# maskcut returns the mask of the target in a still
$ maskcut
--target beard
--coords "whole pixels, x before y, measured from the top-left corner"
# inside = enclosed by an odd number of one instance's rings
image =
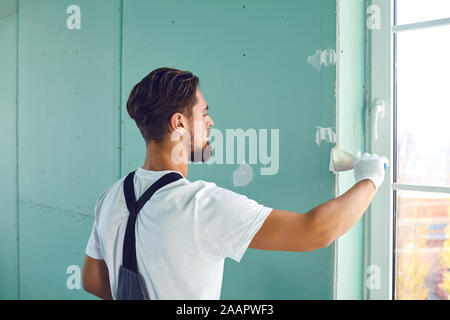
[[[190,151],[189,161],[194,162],[205,162],[211,157],[212,153],[212,148],[210,144],[209,143],[209,129],[208,131],[208,135],[206,141],[206,143],[200,148],[195,149],[195,143],[198,138],[193,135],[196,133],[201,135],[201,131],[199,132],[195,130],[194,122],[192,120],[190,124],[190,129],[189,131],[191,139],[190,144]],[[202,138],[202,144],[204,140]]]
[[[193,145],[193,141],[191,141],[191,148],[190,159],[188,159],[192,162],[206,162],[211,157],[212,153],[212,148],[208,140],[206,143],[201,149],[197,149],[195,150]]]

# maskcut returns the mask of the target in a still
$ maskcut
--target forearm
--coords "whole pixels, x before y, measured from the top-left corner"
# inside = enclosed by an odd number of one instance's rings
[[[87,255],[86,255],[83,263],[82,276],[83,289],[88,292],[102,299],[109,300],[113,299],[110,287],[108,269],[106,264],[104,260],[99,259],[95,259]]]
[[[356,184],[342,195],[336,198],[314,208],[308,213],[314,222],[314,228],[330,243],[348,231],[360,218],[367,209],[373,198],[376,192],[374,184],[369,179],[364,179]]]
[[[104,300],[113,300],[113,298],[108,284],[107,286],[101,288],[97,288],[94,290],[90,291],[86,290],[88,292]]]
[[[99,292],[98,297],[104,300],[113,300],[113,298],[111,294],[110,290],[104,290],[101,292]]]

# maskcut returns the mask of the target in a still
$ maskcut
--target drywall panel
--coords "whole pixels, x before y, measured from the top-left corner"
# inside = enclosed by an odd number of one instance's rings
[[[81,271],[85,254],[84,252],[93,222],[93,217],[89,215],[81,215],[77,213],[42,205],[30,204],[26,203],[19,206],[20,216],[19,222],[21,227],[20,242],[20,287],[21,299],[90,299],[95,297],[87,293],[82,289],[81,278]]]
[[[0,1],[0,39],[1,49],[0,68],[1,72],[0,81],[0,110],[1,114],[0,119],[0,200],[1,204],[0,217],[0,299],[18,299],[17,228],[17,170],[16,166],[17,160],[16,148],[17,110],[16,92],[17,86],[17,52],[16,48],[17,32],[16,0]]]
[[[67,266],[80,263],[79,257],[74,255],[75,251],[83,254],[91,227],[88,223],[81,224],[59,219],[60,212],[69,212],[72,217],[93,216],[96,199],[119,175],[119,113],[120,102],[119,95],[120,2],[107,0],[95,1],[77,1],[76,5],[71,1],[28,1],[19,1],[19,32],[18,53],[19,65],[18,82],[19,86],[18,113],[19,223],[20,263],[19,268],[20,298],[80,297],[82,289],[64,292],[66,270]],[[45,220],[39,208],[49,208]],[[82,296],[91,296],[84,292]]]

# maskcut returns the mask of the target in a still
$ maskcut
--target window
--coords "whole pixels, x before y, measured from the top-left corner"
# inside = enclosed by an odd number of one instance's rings
[[[378,192],[369,209],[366,230],[366,249],[365,266],[366,270],[365,299],[450,299],[450,101],[448,76],[450,72],[450,1],[446,0],[373,0],[368,3],[368,14],[379,12],[380,23],[368,24],[367,36],[368,64],[367,73],[368,93],[367,97],[369,132],[366,140],[369,152],[385,155],[389,158],[391,165],[386,173],[385,182]],[[377,113],[377,106],[386,108]]]

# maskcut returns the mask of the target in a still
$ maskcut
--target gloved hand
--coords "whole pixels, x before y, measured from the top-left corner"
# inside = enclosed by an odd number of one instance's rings
[[[384,180],[385,172],[386,167],[389,166],[389,160],[384,156],[380,156],[374,153],[375,154],[364,153],[361,159],[361,152],[358,150],[353,159],[354,171],[354,175],[356,183],[365,179],[370,179],[374,183],[376,191]]]

